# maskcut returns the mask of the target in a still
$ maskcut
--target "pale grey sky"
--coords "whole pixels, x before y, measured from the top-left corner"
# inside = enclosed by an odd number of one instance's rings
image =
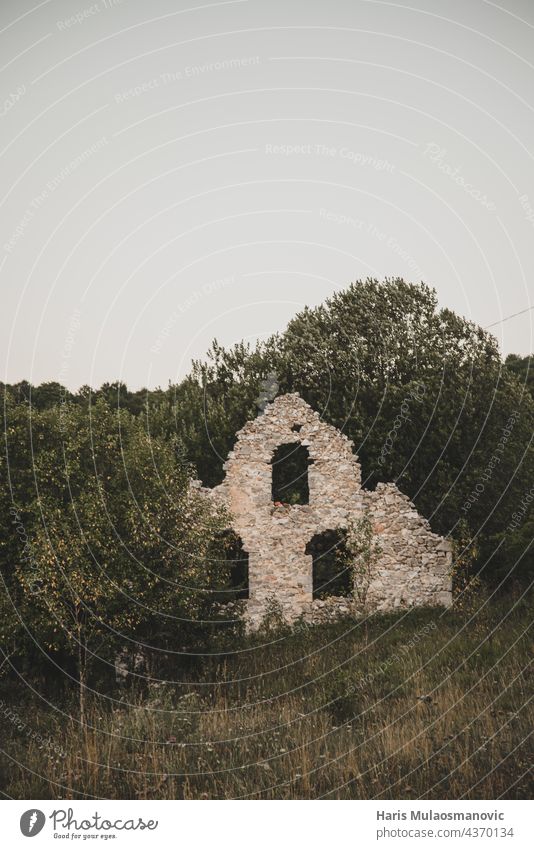
[[[0,170],[3,190],[0,198],[1,380],[59,380],[72,388],[122,378],[133,388],[168,383],[187,372],[191,358],[203,355],[214,336],[224,343],[263,337],[281,328],[304,304],[315,305],[354,278],[395,275],[435,285],[441,303],[485,326],[531,306],[534,274],[534,179],[532,137],[534,122],[534,5],[526,0],[398,3],[375,0],[231,0],[217,3],[125,0],[43,0],[2,0],[0,7]],[[532,311],[492,327],[505,353],[534,351]]]

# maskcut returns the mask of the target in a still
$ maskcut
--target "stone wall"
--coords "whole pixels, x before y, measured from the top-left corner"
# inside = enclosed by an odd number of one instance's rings
[[[431,532],[429,524],[417,511],[412,502],[392,483],[378,485],[375,492],[365,492],[365,502],[368,507],[374,533],[381,549],[375,574],[369,588],[368,601],[371,608],[383,610],[399,607],[423,605],[451,605],[451,587],[452,546],[449,541]]]
[[[361,471],[351,441],[335,428],[321,421],[320,417],[297,393],[277,397],[258,418],[247,423],[238,434],[235,446],[224,466],[226,474],[222,484],[208,492],[215,501],[226,506],[232,517],[232,528],[241,538],[249,559],[249,599],[247,603],[247,616],[251,627],[257,626],[263,617],[271,599],[277,600],[288,622],[300,616],[316,621],[322,612],[346,612],[354,606],[348,598],[313,600],[312,557],[304,552],[312,537],[327,530],[345,529],[368,509],[381,549],[380,560],[369,589],[369,605],[373,610],[420,604],[449,604],[451,599],[450,572],[450,544],[430,531],[428,524],[393,484],[379,485],[375,493],[361,489]],[[271,491],[273,454],[280,445],[297,442],[308,448],[310,461],[308,472],[309,504],[274,505]]]

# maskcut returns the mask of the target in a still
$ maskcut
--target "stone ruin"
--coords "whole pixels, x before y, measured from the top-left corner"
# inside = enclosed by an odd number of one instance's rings
[[[226,474],[223,483],[212,489],[203,489],[217,504],[225,506],[231,518],[231,529],[240,541],[241,560],[248,563],[248,585],[244,590],[247,619],[250,629],[258,626],[274,601],[289,623],[298,618],[313,622],[358,610],[357,596],[348,584],[340,595],[338,575],[329,580],[322,572],[322,586],[318,586],[317,573],[321,573],[321,562],[336,545],[336,536],[367,514],[380,549],[367,587],[366,609],[381,611],[420,605],[450,606],[452,600],[451,571],[452,547],[450,542],[432,532],[428,523],[394,483],[378,484],[375,491],[362,490],[360,466],[351,441],[338,430],[322,421],[319,415],[296,393],[277,397],[255,420],[247,422],[241,430],[224,466]],[[285,458],[304,452],[306,460],[296,482],[299,490],[293,504],[278,500],[274,488],[278,465],[283,466],[284,458],[278,459],[281,446],[286,446]]]

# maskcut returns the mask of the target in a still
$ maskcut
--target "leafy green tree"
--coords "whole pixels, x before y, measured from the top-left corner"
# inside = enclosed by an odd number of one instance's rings
[[[270,372],[275,371],[273,364],[277,356],[275,350],[275,339],[253,348],[243,342],[228,350],[223,348],[215,340],[208,353],[206,362],[195,361],[190,375],[171,390],[174,400],[176,433],[185,447],[188,457],[193,463],[200,478],[207,487],[217,485],[223,478],[223,464],[235,440],[236,433],[248,419],[253,418],[259,413],[263,402],[261,394],[262,383]]]
[[[233,444],[236,430],[257,413],[262,383],[271,372],[276,374],[280,393],[297,391],[328,421],[352,438],[361,463],[364,485],[372,489],[379,481],[396,480],[438,532],[454,535],[458,522],[464,517],[479,546],[479,567],[492,571],[490,538],[502,529],[503,517],[511,512],[534,473],[532,438],[534,427],[534,407],[532,399],[501,359],[496,340],[486,331],[449,310],[439,308],[435,291],[423,284],[413,285],[400,279],[370,280],[354,283],[314,309],[305,309],[289,323],[285,332],[254,348],[241,344],[227,350],[214,343],[205,364],[196,363],[190,376],[174,390],[177,401],[177,430],[203,481],[210,486],[223,479],[222,463]],[[483,486],[482,496],[473,499],[472,493]]]
[[[80,719],[85,720],[85,695],[92,666],[101,657],[109,663],[123,645],[140,646],[150,655],[175,650],[197,636],[203,622],[217,617],[217,592],[228,583],[228,566],[220,555],[215,541],[226,520],[205,498],[190,488],[190,467],[177,462],[174,442],[147,434],[144,420],[120,409],[112,410],[102,398],[87,407],[68,402],[40,412],[10,400],[6,407],[6,451],[2,463],[3,478],[2,497],[24,529],[24,546],[18,541],[0,548],[3,585],[2,606],[12,610],[11,625],[18,619],[25,624],[28,643],[33,640],[52,656],[71,660],[79,683]],[[6,618],[1,628],[5,646],[11,636]],[[5,539],[14,540],[13,530]]]
[[[534,364],[532,355],[528,355],[523,357],[515,354],[509,354],[505,360],[505,368],[513,375],[517,378],[518,382],[522,384],[529,392],[532,397],[534,397]]]
[[[344,547],[340,549],[341,564],[351,569],[353,577],[353,590],[355,598],[360,608],[365,612],[367,605],[368,593],[377,568],[381,552],[381,547],[374,534],[371,520],[367,511],[357,520],[349,524],[346,534]]]

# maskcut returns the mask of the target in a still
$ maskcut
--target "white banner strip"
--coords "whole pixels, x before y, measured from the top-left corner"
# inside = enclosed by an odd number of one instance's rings
[[[3,847],[28,846],[28,839],[35,837],[35,846],[61,845],[68,841],[80,844],[134,846],[181,847],[216,847],[220,849],[290,849],[315,849],[383,847],[413,847],[417,849],[465,846],[490,846],[514,849],[532,849],[534,842],[532,823],[533,803],[526,801],[424,801],[322,801],[60,801],[36,800],[32,801],[4,801],[0,809]]]

